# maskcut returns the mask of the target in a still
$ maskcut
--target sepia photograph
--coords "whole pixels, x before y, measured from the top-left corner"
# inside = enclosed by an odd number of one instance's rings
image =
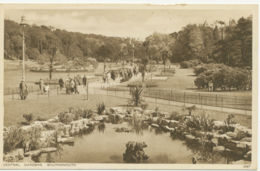
[[[257,105],[258,5],[171,5],[167,6],[157,5],[52,5],[0,5],[2,12],[0,35],[3,45],[1,55],[3,70],[2,84],[3,110],[1,131],[2,153],[2,167],[11,167],[26,168],[25,163],[29,166],[56,167],[59,163],[70,164],[87,169],[100,165],[105,168],[148,168],[187,168],[191,167],[203,169],[225,168],[256,169],[257,153]]]

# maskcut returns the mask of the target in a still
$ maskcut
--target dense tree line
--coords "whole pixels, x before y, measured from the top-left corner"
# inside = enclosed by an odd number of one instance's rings
[[[116,61],[132,60],[133,52],[136,59],[140,61],[148,61],[151,63],[157,63],[161,62],[166,65],[167,61],[176,62],[180,62],[192,60],[197,60],[206,63],[222,63],[230,66],[247,67],[251,68],[252,64],[252,17],[245,18],[241,17],[238,21],[231,20],[227,24],[221,21],[216,21],[215,26],[211,26],[206,23],[200,24],[190,24],[182,28],[179,32],[175,32],[171,34],[165,34],[155,33],[149,36],[143,42],[128,38],[110,37],[92,34],[85,34],[57,29],[53,30],[53,28],[44,26],[38,26],[34,25],[25,27],[26,57],[33,60],[41,61],[45,60],[50,61],[49,56],[53,55],[53,46],[55,45],[56,49],[55,54],[55,60],[62,62],[68,60],[76,60],[74,59],[84,60],[90,57],[94,58],[100,61],[108,60],[118,62]],[[6,59],[21,59],[22,53],[22,28],[18,23],[9,20],[5,20],[5,42],[4,46],[5,50],[4,54]]]

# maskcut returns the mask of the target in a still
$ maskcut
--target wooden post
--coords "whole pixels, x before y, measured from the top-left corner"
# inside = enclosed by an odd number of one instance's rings
[[[185,105],[185,91],[184,93],[184,107]]]
[[[88,85],[88,81],[87,83],[87,99],[88,101],[89,90]]]

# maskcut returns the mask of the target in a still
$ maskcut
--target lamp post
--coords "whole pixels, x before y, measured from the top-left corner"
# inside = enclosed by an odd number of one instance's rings
[[[25,16],[23,16],[22,15],[20,24],[22,27],[22,35],[23,39],[22,48],[22,80],[25,81],[25,42],[24,29],[26,25],[25,20]]]
[[[134,61],[135,49],[133,48],[135,48],[133,40],[132,42],[133,54],[133,64],[134,66]]]

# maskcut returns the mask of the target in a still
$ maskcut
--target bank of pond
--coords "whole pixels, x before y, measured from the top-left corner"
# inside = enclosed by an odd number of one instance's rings
[[[251,163],[251,141],[252,134],[251,130],[233,121],[231,115],[224,121],[217,121],[209,119],[206,114],[200,115],[182,115],[175,112],[171,113],[163,112],[156,110],[147,110],[137,107],[112,107],[101,111],[94,111],[87,109],[79,109],[71,108],[67,111],[60,113],[55,117],[47,120],[39,117],[35,122],[29,117],[23,125],[4,128],[4,162],[34,162],[89,163],[159,163],[194,164],[198,163],[231,164],[239,163],[240,164]]]

